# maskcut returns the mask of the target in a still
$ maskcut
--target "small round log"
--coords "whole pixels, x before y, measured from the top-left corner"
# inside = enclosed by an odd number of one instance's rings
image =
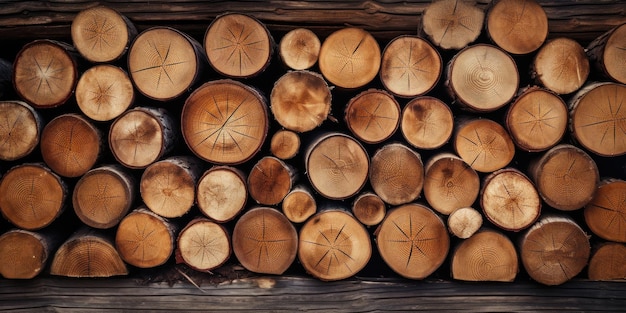
[[[372,158],[369,173],[369,181],[374,191],[382,200],[391,205],[398,205],[408,203],[418,198],[422,190],[424,182],[424,168],[420,154],[404,145],[399,143],[391,143],[383,146],[377,150]]]
[[[359,142],[350,136],[340,133],[329,133],[319,137],[309,145],[305,158],[305,163],[306,173],[314,189],[323,196],[330,199],[346,199],[358,193],[367,181],[370,162],[367,152]]]
[[[462,241],[452,252],[451,265],[451,275],[453,279],[467,281],[487,281],[510,282],[514,281],[519,270],[518,259],[518,255],[514,245],[508,237],[497,231],[484,229],[476,233],[467,239]]]
[[[36,147],[40,143],[40,138],[43,128],[43,122],[40,112],[35,110],[25,102],[19,101],[0,101],[0,114],[3,118],[4,122],[0,124],[0,141],[3,145],[0,145],[0,160],[7,161],[13,161],[29,155]]]
[[[443,62],[440,54],[426,39],[415,36],[404,35],[395,38],[387,44],[383,51],[380,72],[380,79],[386,90],[400,97],[413,97],[425,94],[435,87],[442,74]]]
[[[109,140],[109,147],[113,155],[118,162],[126,167],[133,169],[142,169],[159,160],[173,149],[177,139],[177,127],[170,113],[164,109],[152,107],[137,107],[127,111],[118,117],[111,125],[108,136]]]
[[[565,283],[579,274],[588,263],[590,252],[590,245],[589,238],[571,217],[562,215],[543,215],[537,222],[524,233],[519,245],[520,257],[524,267],[531,278],[540,283],[547,285],[559,285]]]
[[[111,65],[96,65],[83,73],[80,78],[77,85],[75,94],[77,103],[81,111],[88,117],[97,121],[109,121],[119,116],[131,106],[134,100],[134,89],[131,81],[126,72],[121,68]]]
[[[421,96],[413,99],[407,103],[402,112],[401,127],[402,134],[409,144],[416,148],[429,150],[439,148],[448,142],[452,135],[454,128],[454,119],[453,114],[449,106],[437,98],[425,96]]]
[[[477,232],[481,227],[483,223],[483,218],[481,214],[475,209],[471,207],[464,207],[458,209],[454,211],[448,216],[447,223],[448,229],[452,235],[462,239],[466,239],[469,238]]]
[[[206,56],[200,44],[193,38],[186,34],[171,27],[156,26],[147,29],[140,33],[133,41],[129,49],[127,61],[129,75],[138,91],[147,97],[159,101],[168,101],[179,97],[186,93],[201,79],[206,62]]]
[[[187,213],[193,207],[196,197],[195,192],[197,183],[202,172],[202,164],[196,158],[189,156],[175,156],[153,163],[146,168],[141,177],[140,186],[141,197],[148,208],[159,215],[168,218],[173,218],[180,217]]]
[[[219,223],[223,223],[232,220],[242,211],[246,204],[248,196],[248,190],[245,176],[243,172],[236,168],[228,166],[214,166],[205,172],[197,183],[196,193],[197,201],[197,205],[202,214]]]
[[[500,0],[495,2],[488,10],[485,23],[485,27],[489,37],[498,46],[508,52],[517,55],[528,54],[540,48],[546,39],[549,31],[548,26],[548,18],[542,6],[534,0]]]
[[[586,152],[572,145],[564,144],[560,144],[547,151],[538,159],[532,160],[528,171],[539,193],[545,202],[550,206],[559,210],[566,211],[578,210],[591,201],[599,183],[599,172],[596,163]]]
[[[296,172],[294,168],[277,158],[270,156],[265,156],[256,163],[250,172],[247,179],[248,189],[250,195],[257,203],[265,205],[275,205],[281,202],[295,184]]]
[[[387,210],[385,202],[379,196],[372,192],[364,192],[356,197],[352,204],[352,213],[361,223],[367,226],[374,226],[381,223],[386,215]]]
[[[470,206],[474,203],[478,196],[480,188],[480,181],[477,172],[459,157],[451,153],[442,152],[431,157],[425,165],[424,194],[426,200],[433,209],[442,214],[448,215],[458,209]]]
[[[137,30],[133,23],[125,16],[113,9],[103,6],[97,6],[80,11],[73,19],[71,25],[71,36],[75,47],[86,60],[97,63],[100,62],[104,63],[118,60],[125,54],[134,38],[137,34]]]
[[[373,80],[379,72],[381,61],[381,51],[377,41],[370,33],[363,29],[352,27],[346,27],[331,33],[324,41],[321,46],[319,58],[319,67],[322,74],[330,83],[343,88],[352,89],[364,86]]]
[[[590,66],[589,61],[583,47],[577,42],[569,38],[561,37],[552,39],[545,43],[537,53],[533,61],[532,66],[533,75],[537,83],[559,94],[569,94],[579,89],[586,81],[590,73]]]
[[[117,229],[115,239],[115,246],[122,259],[129,264],[141,268],[152,268],[164,264],[174,252],[177,228],[173,223],[141,206],[123,218]]]
[[[4,218],[19,228],[27,230],[36,230],[41,229],[49,225],[63,212],[68,189],[64,181],[55,173],[43,164],[34,164],[26,163],[14,167],[4,174],[0,183],[0,210]]]
[[[186,227],[180,232],[177,241],[177,246],[176,255],[177,263],[185,263],[193,269],[202,272],[207,272],[224,264],[231,257],[231,246],[230,235],[223,226],[205,218],[196,218],[188,223]]]
[[[321,43],[317,35],[312,31],[306,28],[295,28],[285,34],[278,45],[279,55],[284,64],[288,67],[294,70],[303,70],[308,69],[317,63],[321,47]]]
[[[495,171],[506,166],[513,160],[515,153],[515,146],[510,136],[504,127],[498,123],[492,120],[480,118],[475,118],[466,120],[458,119],[454,136],[453,146],[457,154],[476,171],[485,173]]]
[[[484,11],[473,2],[453,0],[443,0],[430,3],[423,12],[422,21],[423,31],[434,44],[444,49],[453,49],[458,50],[464,48],[470,43],[476,40],[482,31],[485,15]]]
[[[210,65],[219,73],[228,77],[237,78],[246,78],[256,76],[263,72],[271,62],[275,44],[272,36],[264,24],[252,16],[238,13],[226,13],[215,18],[207,28],[204,38],[204,49]]]
[[[278,131],[273,134],[270,143],[270,150],[273,155],[278,158],[284,160],[290,159],[296,156],[300,149],[301,142],[299,134],[289,130],[283,129]]]
[[[287,129],[297,132],[304,132],[309,131],[321,125],[327,118],[331,108],[331,100],[332,96],[329,86],[320,74],[310,71],[303,70],[299,71],[291,71],[283,75],[275,82],[270,95],[271,110],[276,120],[282,126]]]
[[[538,87],[532,87],[523,91],[508,108],[506,115],[505,125],[512,139],[520,149],[531,152],[537,152],[544,151],[554,146],[560,142],[567,130],[568,122],[568,111],[565,102],[557,95],[549,90]]]
[[[328,208],[328,209],[314,215],[300,228],[298,250],[298,259],[307,272],[314,277],[324,281],[334,281],[348,278],[355,275],[365,267],[370,259],[372,251],[370,236],[364,226],[343,209]]]
[[[317,212],[317,205],[316,200],[309,188],[303,185],[298,185],[293,188],[285,197],[281,205],[283,214],[293,223],[302,223]]]
[[[497,226],[504,230],[511,231],[519,231],[528,227],[536,221],[540,214],[542,201],[535,187],[530,179],[523,173],[517,169],[513,168],[505,168],[496,171],[486,176],[483,181],[480,196],[480,204],[487,219]]]
[[[73,47],[66,43],[52,40],[40,39],[26,44],[15,57],[13,75],[13,83],[18,96],[36,108],[52,108],[64,104],[72,95],[78,79],[77,56]]]
[[[241,264],[247,269],[253,272],[267,274],[274,274],[279,275],[284,273],[291,265],[295,259],[298,247],[298,235],[295,228],[287,218],[280,211],[267,207],[256,207],[246,212],[238,219],[233,231],[233,236],[232,240],[234,253]]]
[[[125,172],[121,166],[113,165],[104,165],[89,171],[80,178],[73,190],[72,203],[75,213],[83,223],[94,228],[105,229],[116,226],[129,211],[135,199],[135,182],[132,176]]]
[[[389,267],[401,276],[412,279],[423,279],[431,274],[442,265],[448,253],[450,240],[446,227],[442,219],[429,208],[420,204],[406,204],[391,210],[379,226],[376,232],[376,242],[382,258]]]
[[[400,106],[393,96],[383,90],[374,89],[370,89],[360,93],[351,99],[349,101],[345,109],[345,120],[349,129],[357,138],[366,143],[371,144],[376,144],[384,141],[391,137],[397,129],[400,123]]]

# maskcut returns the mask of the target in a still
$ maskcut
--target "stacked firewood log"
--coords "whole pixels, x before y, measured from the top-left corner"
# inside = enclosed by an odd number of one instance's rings
[[[82,10],[71,23],[71,43],[39,38],[23,46],[12,62],[0,61],[0,78],[9,76],[14,88],[0,96],[0,264],[0,275],[6,278],[33,278],[42,272],[71,277],[105,277],[129,274],[134,270],[181,264],[200,272],[210,272],[230,262],[255,273],[279,275],[296,266],[323,281],[346,279],[372,267],[410,279],[424,279],[444,271],[452,280],[513,282],[523,274],[544,285],[558,285],[576,277],[601,280],[626,279],[626,107],[626,23],[617,26],[586,45],[565,37],[550,38],[545,10],[534,1],[500,0],[483,9],[468,2],[441,0],[431,3],[421,17],[420,29],[385,42],[362,28],[346,26],[323,37],[307,28],[294,28],[279,36],[251,14],[224,13],[208,23],[203,39],[164,25],[138,31],[132,21],[114,9],[100,6]]]

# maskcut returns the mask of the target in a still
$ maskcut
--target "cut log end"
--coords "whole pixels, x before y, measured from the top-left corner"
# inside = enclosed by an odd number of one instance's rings
[[[281,213],[273,208],[265,207],[257,207],[248,211],[240,217],[234,227],[232,240],[233,246],[233,250],[238,259],[245,268],[253,272],[268,274],[282,274],[289,268],[295,259],[298,247],[298,235],[295,228],[287,218]]]
[[[366,192],[357,196],[352,205],[352,212],[355,217],[363,224],[367,226],[373,226],[377,225],[382,222],[387,212],[385,203],[379,196],[374,193],[370,192]]]
[[[597,68],[599,68],[606,76],[619,83],[626,84],[626,66],[623,61],[626,56],[626,51],[623,44],[626,40],[626,22],[613,28],[597,38],[588,46],[587,53],[591,60],[593,60]]]
[[[308,69],[317,63],[321,46],[321,43],[317,35],[311,30],[304,28],[297,28],[288,32],[280,41],[278,48],[281,59],[289,68],[296,70],[301,70]]]
[[[454,129],[454,120],[452,111],[447,105],[437,98],[431,97],[417,97],[408,102],[402,111],[401,126],[402,134],[409,144],[419,149],[427,149],[429,150],[438,148],[446,144],[451,137]]]
[[[321,72],[330,83],[343,88],[350,89],[361,87],[373,80],[379,72],[381,61],[381,52],[377,40],[368,32],[359,28],[348,27],[336,31],[329,35],[324,41],[321,47],[319,58],[319,67]]]
[[[438,51],[426,40],[422,38],[414,36],[401,36],[394,39],[388,43],[383,52],[380,71],[380,78],[385,88],[395,95],[402,97],[413,97],[425,94],[435,87],[442,73],[443,65],[441,57]]]
[[[515,153],[515,146],[510,136],[504,127],[494,121],[487,119],[474,119],[467,121],[460,121],[457,125],[457,129],[454,136],[454,148],[458,155],[476,171],[486,173],[495,171],[506,166],[513,160]]]
[[[285,215],[291,222],[298,223],[304,222],[311,216],[317,212],[317,205],[316,200],[312,193],[307,188],[300,186],[296,186],[284,199],[282,203],[282,210]]]
[[[428,207],[418,204],[407,204],[389,211],[383,222],[379,226],[376,235],[376,243],[383,259],[389,267],[401,276],[412,279],[422,279],[433,273],[444,261],[449,251],[450,240],[447,230],[442,220]]]
[[[623,228],[621,220],[626,216],[626,202],[623,200],[626,193],[626,181],[620,180],[611,180],[603,180],[595,192],[592,200],[584,206],[584,218],[587,225],[594,234],[606,240],[624,243],[626,243],[626,233]]]
[[[263,72],[270,62],[273,52],[274,41],[271,35],[265,26],[255,18],[248,15],[235,13],[226,13],[215,18],[211,24],[207,28],[204,39],[204,48],[210,65],[218,72],[228,77],[239,78],[243,78],[255,76]]]
[[[0,160],[9,161],[17,160],[30,154],[36,147],[39,143],[39,141],[43,127],[43,123],[39,113],[26,103],[21,101],[0,101],[0,114],[6,122],[6,127],[0,125],[0,140],[3,144],[0,147]]]
[[[330,209],[319,213],[309,219],[300,230],[298,250],[298,259],[310,275],[324,281],[332,281],[344,279],[353,276],[363,269],[369,261],[372,252],[371,241],[365,228],[351,215],[341,210]]]
[[[579,89],[585,83],[590,72],[590,64],[583,47],[577,42],[568,38],[561,37],[553,39],[544,44],[535,57],[532,65],[535,72],[538,83],[559,94],[569,94]]]
[[[441,214],[448,215],[460,208],[471,206],[478,197],[480,186],[480,181],[477,172],[464,161],[456,155],[449,153],[440,153],[430,158],[425,167],[424,196],[432,208]]]
[[[464,207],[456,210],[449,215],[447,221],[448,229],[452,235],[462,239],[466,239],[470,237],[478,231],[481,227],[483,223],[483,219],[482,215],[478,211],[473,208],[469,207]]]
[[[3,251],[0,255],[0,275],[5,278],[10,279],[30,279],[42,272],[46,265],[49,254],[52,252],[43,239],[39,234],[28,231],[15,229],[6,232],[0,236],[0,251]]]
[[[382,142],[391,137],[396,131],[400,123],[400,106],[393,96],[383,90],[371,89],[360,93],[348,101],[345,111],[345,117],[346,123],[351,132],[359,139],[365,143],[374,144]]]
[[[170,257],[173,254],[175,241],[174,226],[166,220],[143,207],[128,214],[120,223],[116,233],[115,242],[116,247],[122,259],[126,262],[134,266],[141,268],[152,268],[164,264]]]
[[[372,157],[369,175],[369,180],[376,194],[387,203],[393,205],[398,205],[410,202],[418,198],[422,190],[424,182],[424,168],[421,157],[418,153],[402,144],[398,143],[384,145]]]
[[[197,174],[190,171],[188,164],[175,158],[171,158],[153,163],[146,168],[141,177],[140,186],[140,191],[141,197],[148,208],[152,211],[163,217],[172,218],[180,217],[187,213],[194,204],[196,197],[195,192],[196,186]]]
[[[125,53],[131,41],[133,40],[137,33],[135,26],[124,16],[115,10],[104,6],[98,6],[80,11],[74,18],[71,25],[71,35],[73,43],[76,48],[84,58],[92,62],[111,62],[119,59]]]
[[[298,134],[294,132],[289,130],[283,129],[275,132],[271,139],[270,144],[270,150],[273,155],[280,159],[286,160],[292,158],[296,156],[300,150],[301,143],[300,138]]]
[[[253,167],[248,176],[248,190],[251,197],[260,204],[267,205],[275,205],[281,202],[293,187],[296,173],[294,169],[279,159],[271,156],[266,156],[259,160]]]
[[[490,38],[500,47],[506,51],[513,54],[527,54],[533,52],[542,46],[548,35],[548,18],[543,8],[534,0],[499,0],[488,11],[486,21],[486,29]]]
[[[193,219],[180,233],[177,242],[177,252],[178,259],[196,270],[206,272],[218,267],[225,263],[231,255],[231,245],[230,236],[224,227],[205,218]]]
[[[434,44],[444,49],[461,49],[477,39],[480,34],[483,27],[485,13],[474,2],[451,0],[441,0],[432,2],[424,11],[422,19],[423,30]]]
[[[520,256],[527,273],[537,282],[547,285],[560,285],[577,276],[588,263],[590,252],[590,246],[589,239],[582,229],[570,217],[545,215],[525,233],[520,243]]]
[[[119,116],[130,107],[134,99],[134,89],[131,81],[126,72],[121,68],[110,65],[98,65],[89,69],[83,73],[78,82],[75,93],[77,103],[81,111],[88,117],[97,121],[109,121]]]
[[[453,253],[451,263],[451,275],[453,279],[468,281],[489,281],[510,282],[514,281],[519,270],[518,259],[518,255],[515,247],[508,237],[499,232],[491,230],[482,230],[460,243]]]
[[[623,243],[608,242],[603,244],[598,248],[594,252],[590,259],[588,267],[588,279],[595,281],[622,280],[626,280],[626,264],[622,261],[626,259],[626,247]]]
[[[246,180],[243,173],[239,170],[235,168],[227,166],[216,166],[206,171],[197,183],[197,189],[196,193],[197,201],[197,206],[204,215],[218,222],[226,222],[231,220],[237,216],[245,206],[248,195],[248,190]]]

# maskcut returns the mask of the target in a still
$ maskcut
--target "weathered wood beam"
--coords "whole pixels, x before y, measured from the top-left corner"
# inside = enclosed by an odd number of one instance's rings
[[[154,1],[119,0],[99,1],[57,0],[33,1],[7,0],[0,2],[0,40],[12,40],[30,38],[67,38],[72,20],[79,11],[98,5],[105,5],[117,10],[131,19],[140,31],[152,26],[161,25],[171,26],[197,37],[201,37],[209,24],[215,17],[227,11],[252,14],[264,23],[274,32],[288,31],[298,26],[307,26],[322,36],[347,25],[351,25],[364,28],[380,39],[390,39],[400,34],[415,33],[420,25],[421,15],[431,0],[385,1],[363,1],[355,0],[333,1],[263,1],[259,0],[245,1],[188,1],[184,0]],[[585,44],[604,32],[626,21],[626,7],[623,0],[596,1],[592,0],[574,0],[560,1],[538,0],[548,15],[550,37],[565,36],[579,41]],[[478,0],[480,7],[486,8],[490,0]]]

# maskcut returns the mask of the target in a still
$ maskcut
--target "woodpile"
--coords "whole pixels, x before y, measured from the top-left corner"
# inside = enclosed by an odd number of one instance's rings
[[[14,88],[0,93],[0,211],[5,220],[0,223],[0,276],[29,279],[43,272],[68,277],[107,277],[180,264],[206,274],[228,263],[239,264],[250,272],[279,275],[294,268],[326,282],[360,275],[396,275],[417,280],[435,277],[467,281],[513,281],[527,277],[545,285],[558,285],[576,277],[598,280],[626,279],[626,110],[621,107],[626,100],[626,22],[585,44],[571,38],[550,36],[544,7],[533,1],[500,0],[484,9],[465,1],[437,0],[425,8],[419,29],[385,41],[362,28],[349,26],[324,34],[299,26],[285,32],[271,32],[261,19],[246,13],[220,14],[208,23],[202,39],[165,24],[138,31],[131,19],[108,7],[85,8],[73,19],[69,42],[38,38],[24,45],[8,68]]]

